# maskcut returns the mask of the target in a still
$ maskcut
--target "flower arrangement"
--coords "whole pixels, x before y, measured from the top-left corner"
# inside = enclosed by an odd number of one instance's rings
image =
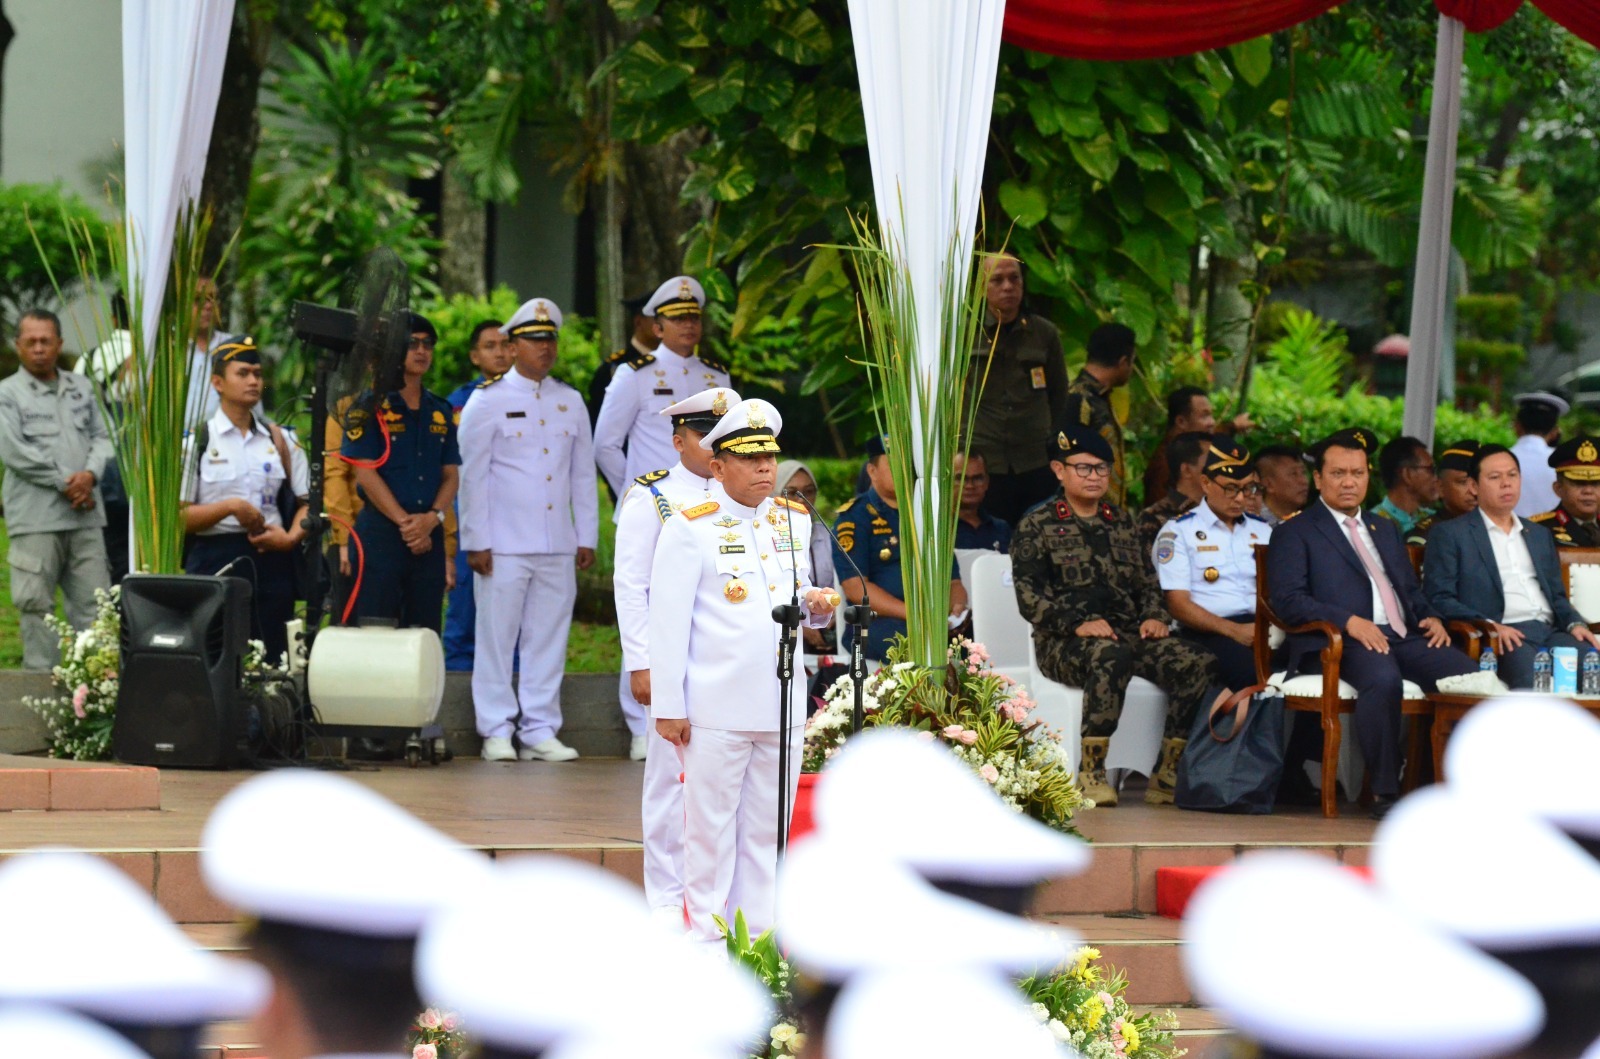
[[[923,731],[925,738],[942,740],[1014,809],[1058,830],[1073,832],[1072,818],[1077,810],[1092,805],[1079,792],[1058,732],[1029,717],[1036,706],[1022,685],[993,670],[984,645],[962,637],[950,642],[944,667],[922,667],[904,659],[905,641],[898,637],[888,650],[886,666],[868,677],[863,691],[865,726],[896,725]],[[817,773],[840,748],[849,734],[854,696],[852,679],[847,674],[827,689],[823,707],[807,721],[802,770]]]
[[[121,657],[119,588],[96,591],[96,615],[88,628],[79,631],[52,614],[44,619],[59,636],[61,661],[51,672],[57,694],[47,697],[24,696],[23,703],[42,717],[47,727],[47,746],[50,757],[90,761],[108,760],[111,755],[111,738],[118,692]],[[286,673],[285,668],[267,664],[263,643],[251,640],[243,662],[244,673],[251,676]]]
[[[465,1059],[469,1054],[460,1019],[455,1013],[429,1008],[418,1015],[408,1034],[408,1042],[412,1059]]]
[[[1172,1031],[1177,1022],[1170,1012],[1135,1014],[1124,997],[1128,982],[1121,972],[1098,965],[1101,953],[1092,947],[1082,947],[1052,975],[1025,979],[1019,984],[1024,996],[1031,1002],[1034,1015],[1058,1041],[1068,1045],[1084,1059],[1122,1059],[1129,1056],[1173,1059],[1186,1053],[1175,1046]]]
[[[1177,1059],[1186,1053],[1175,1046],[1172,1030],[1177,1020],[1169,1013],[1135,1015],[1125,998],[1128,981],[1120,971],[1099,965],[1100,951],[1084,946],[1049,975],[1029,978],[1017,984],[1023,1000],[1031,1004],[1033,1014],[1055,1040],[1070,1045],[1083,1059],[1124,1059],[1135,1055],[1144,1059]],[[802,1054],[807,1035],[796,1010],[792,989],[794,974],[777,945],[772,929],[751,939],[741,913],[736,913],[733,926],[718,918],[730,958],[748,968],[770,991],[778,1015],[764,1042],[753,1042],[750,1059],[779,1059]]]

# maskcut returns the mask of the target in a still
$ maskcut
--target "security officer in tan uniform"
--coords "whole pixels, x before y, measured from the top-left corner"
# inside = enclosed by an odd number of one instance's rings
[[[1083,690],[1083,734],[1079,786],[1097,805],[1117,805],[1117,791],[1106,782],[1105,759],[1109,739],[1118,722],[1128,683],[1138,674],[1168,693],[1167,742],[1157,774],[1151,777],[1147,801],[1171,803],[1177,762],[1194,711],[1216,677],[1215,658],[1189,642],[1169,635],[1170,618],[1149,560],[1141,551],[1133,518],[1104,499],[1111,475],[1112,451],[1100,435],[1082,426],[1069,426],[1050,443],[1051,467],[1062,487],[1055,497],[1031,510],[1018,525],[1011,546],[1015,592],[1022,615],[1030,621],[1040,669],[1048,678]]]
[[[1110,391],[1126,384],[1132,376],[1135,353],[1135,333],[1122,324],[1104,324],[1091,333],[1087,345],[1087,362],[1070,386],[1066,414],[1062,425],[1074,425],[1087,428],[1100,436],[1110,450],[1111,478],[1104,497],[1120,507],[1126,503],[1127,478],[1122,429],[1109,400]]]
[[[1561,502],[1555,509],[1535,515],[1531,520],[1552,530],[1558,547],[1600,548],[1600,523],[1596,520],[1600,511],[1600,445],[1590,436],[1578,436],[1558,446],[1548,459],[1548,465],[1556,471],[1555,492]]]

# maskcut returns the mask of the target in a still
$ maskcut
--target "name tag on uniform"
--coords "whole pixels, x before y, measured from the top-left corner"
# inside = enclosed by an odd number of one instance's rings
[[[746,551],[746,546],[742,544],[734,545],[719,545],[719,554],[725,555],[736,554],[744,554]]]
[[[1196,551],[1201,552],[1209,552],[1220,551],[1220,546],[1214,545],[1196,545]]]
[[[1046,379],[1045,368],[1042,366],[1032,367],[1030,371],[1031,384],[1033,389],[1042,389],[1046,387]]]
[[[517,419],[526,418],[526,411],[509,411],[505,413],[505,417],[509,419]]]
[[[653,395],[664,396],[670,396],[674,395],[674,390],[669,387],[659,387],[652,391]]]

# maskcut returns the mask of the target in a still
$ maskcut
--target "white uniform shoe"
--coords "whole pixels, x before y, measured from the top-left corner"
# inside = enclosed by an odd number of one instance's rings
[[[644,761],[646,757],[648,745],[647,736],[642,735],[632,737],[629,755],[630,760],[635,761]]]
[[[521,748],[517,755],[520,760],[527,761],[541,760],[555,762],[570,761],[579,757],[578,752],[562,743],[557,737],[552,737],[533,746]]]
[[[481,751],[481,757],[487,761],[509,761],[516,760],[517,754],[509,738],[491,737],[484,740]]]

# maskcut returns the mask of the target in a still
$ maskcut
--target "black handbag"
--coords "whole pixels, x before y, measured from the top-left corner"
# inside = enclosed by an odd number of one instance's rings
[[[1285,703],[1281,691],[1263,683],[1245,689],[1198,715],[1179,763],[1174,801],[1179,807],[1190,810],[1265,815],[1272,811],[1284,764]]]

